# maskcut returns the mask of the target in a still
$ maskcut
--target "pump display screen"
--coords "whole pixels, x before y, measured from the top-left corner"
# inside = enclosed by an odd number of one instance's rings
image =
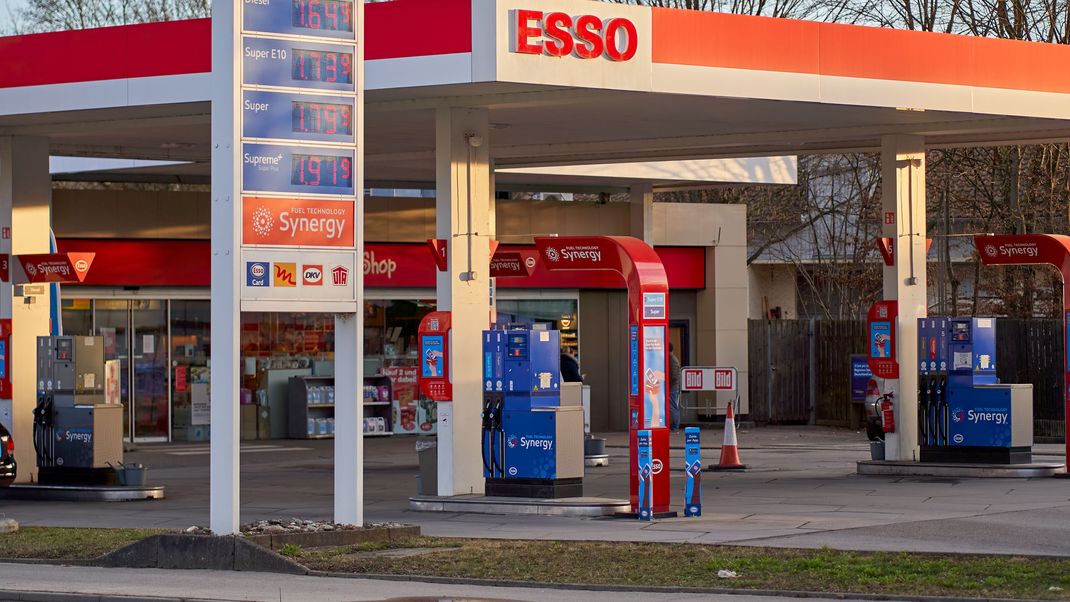
[[[293,48],[292,55],[291,79],[295,81],[351,84],[353,81],[352,76],[353,57],[351,53],[309,49]]]
[[[291,184],[296,186],[327,187],[338,187],[349,188],[353,186],[353,165],[352,158],[345,156],[292,154]]]
[[[971,338],[971,324],[968,322],[953,322],[952,327],[952,341],[961,342],[969,342]]]
[[[291,11],[292,25],[303,29],[353,32],[353,9],[352,0],[292,0]]]
[[[296,133],[307,133],[332,135],[337,134],[352,135],[353,131],[352,117],[353,105],[302,101],[292,101],[292,131]]]

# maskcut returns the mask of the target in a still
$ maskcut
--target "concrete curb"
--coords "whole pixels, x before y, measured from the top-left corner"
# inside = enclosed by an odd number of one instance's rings
[[[219,598],[211,599],[187,597],[180,598],[170,597],[135,596],[103,594],[95,594],[60,592],[29,592],[14,590],[0,590],[0,599],[21,602],[230,602]],[[232,602],[240,602],[236,600]]]
[[[962,597],[834,592],[732,588],[713,588],[662,586],[577,584],[438,577],[411,575],[352,574],[309,570],[309,576],[323,577],[433,583],[457,585],[559,590],[564,591],[576,591],[683,594],[766,596],[792,598],[820,598],[846,600],[921,602],[1046,602],[1038,599],[974,598]]]
[[[243,537],[225,536],[163,534],[152,536],[100,557],[93,562],[94,566],[109,568],[145,568],[226,570],[268,572],[302,575],[309,571],[301,565]]]

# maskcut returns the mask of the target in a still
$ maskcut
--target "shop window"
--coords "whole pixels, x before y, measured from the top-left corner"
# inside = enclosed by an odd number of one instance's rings
[[[88,299],[75,299],[61,299],[61,319],[64,334],[76,336],[88,336],[92,334],[93,323],[92,308],[92,301]]]
[[[550,328],[561,331],[561,347],[579,351],[578,320],[578,301],[571,299],[540,299],[520,300],[500,299],[497,303],[497,323],[501,325],[514,324],[545,324]]]
[[[209,437],[210,414],[209,393],[210,319],[210,302],[205,300],[177,300],[171,302],[171,355],[172,421],[172,439],[178,441],[207,441]]]

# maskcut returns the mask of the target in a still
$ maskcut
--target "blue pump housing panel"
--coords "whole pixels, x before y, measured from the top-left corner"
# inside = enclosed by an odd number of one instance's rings
[[[505,408],[524,410],[539,407],[554,407],[560,405],[560,332],[551,330],[484,330],[483,344],[483,386],[485,392],[503,393]]]
[[[952,388],[996,384],[995,322],[994,318],[953,318],[950,323],[949,338],[949,383]]]
[[[505,435],[505,444],[502,452],[504,473],[507,478],[557,479],[557,414],[553,411],[539,411],[506,409],[503,414],[503,428]]]

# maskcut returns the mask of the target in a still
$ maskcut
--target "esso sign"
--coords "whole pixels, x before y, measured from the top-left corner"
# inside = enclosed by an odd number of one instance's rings
[[[603,57],[613,62],[624,62],[634,58],[638,48],[638,30],[633,22],[624,18],[603,19],[593,15],[572,16],[562,12],[545,13],[537,10],[513,10],[512,51],[518,53],[559,57],[572,56],[581,59],[595,59]]]

